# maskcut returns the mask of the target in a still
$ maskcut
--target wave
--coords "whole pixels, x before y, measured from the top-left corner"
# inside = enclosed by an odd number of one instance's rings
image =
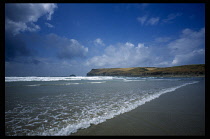
[[[82,80],[107,80],[120,79],[122,78],[108,76],[104,77],[106,76],[102,76],[86,77],[82,76],[74,77],[37,77],[34,76],[30,77],[5,77],[5,82],[11,82],[26,81],[67,81]]]
[[[100,81],[96,82],[77,82],[63,83],[54,84],[56,83],[49,84],[51,83],[45,84],[35,84],[23,85],[25,84],[21,85],[7,85],[4,87],[22,87],[20,86],[32,87],[47,86],[66,86],[73,85],[88,84],[97,84],[106,83],[106,81]]]
[[[37,86],[41,86],[41,84],[34,84],[30,85],[24,85],[27,86],[31,86],[32,87]]]
[[[155,80],[182,80],[179,78],[172,78],[156,77],[124,77],[108,76],[98,76],[88,77],[84,76],[72,77],[42,77],[30,76],[28,77],[5,77],[5,82],[11,82],[34,81],[75,81],[88,80],[92,80],[90,81],[95,80],[99,81],[102,80],[123,80],[124,82],[137,81]]]
[[[86,82],[89,83],[94,84],[94,83],[98,84],[99,83],[106,83],[106,81],[101,81],[103,82]]]
[[[125,82],[135,82],[142,81],[147,81],[145,80],[141,80],[143,79],[139,80],[134,80],[128,79],[130,80],[127,79],[122,80]]]
[[[38,135],[69,135],[76,132],[80,129],[88,128],[89,127],[93,124],[96,125],[100,123],[104,122],[108,119],[114,118],[116,116],[132,110],[150,101],[159,97],[163,94],[170,92],[172,92],[179,88],[192,84],[198,83],[200,81],[194,81],[192,82],[184,83],[184,84],[177,86],[163,89],[154,93],[147,93],[142,97],[143,96],[139,97],[135,96],[133,97],[128,100],[121,100],[121,102],[113,102],[113,104],[108,106],[107,108],[99,108],[101,107],[94,104],[94,105],[83,109],[81,114],[80,117],[85,116],[81,119],[78,119],[77,122],[75,122],[71,124],[69,124],[64,127],[64,126],[60,129],[56,128],[45,130],[39,130],[43,132],[39,132]],[[37,135],[37,131],[36,133],[30,133],[27,135]],[[118,107],[114,107],[117,105],[118,105]],[[101,113],[99,116],[98,113]]]

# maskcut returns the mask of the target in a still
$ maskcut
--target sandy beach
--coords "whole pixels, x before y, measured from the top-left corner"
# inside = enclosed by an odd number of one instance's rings
[[[150,101],[129,112],[119,115],[115,117],[97,125],[93,125],[86,129],[81,129],[77,132],[71,135],[122,135],[120,136],[129,135],[142,135],[146,136],[163,135],[205,135],[205,80],[203,80],[198,83],[185,86],[178,89],[172,92],[167,93],[160,96],[160,97]]]

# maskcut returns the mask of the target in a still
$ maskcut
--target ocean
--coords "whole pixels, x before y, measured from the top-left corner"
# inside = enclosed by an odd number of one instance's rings
[[[150,77],[143,78],[139,77],[118,77],[104,76],[84,77],[79,77],[5,77],[5,135],[9,136],[32,135],[70,135],[76,132],[80,129],[88,128],[92,125],[96,125],[100,123],[106,122],[106,120],[111,119],[117,116],[130,111],[154,99],[158,99],[159,96],[166,93],[172,93],[177,89],[192,84],[198,83],[205,78],[196,78],[192,77],[188,78],[180,78]]]

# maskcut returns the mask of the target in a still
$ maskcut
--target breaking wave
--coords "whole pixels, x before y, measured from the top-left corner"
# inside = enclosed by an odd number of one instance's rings
[[[69,135],[76,132],[80,129],[89,128],[92,124],[96,125],[123,113],[128,112],[152,100],[157,98],[163,94],[174,91],[179,88],[192,84],[198,83],[199,81],[190,79],[172,78],[174,79],[166,78],[155,78],[125,77],[102,77],[99,76],[95,77],[5,77],[6,85],[9,86],[15,86],[10,88],[6,88],[7,92],[6,93],[5,103],[7,107],[5,113],[5,119],[6,135]],[[51,82],[52,81],[62,81],[60,82]],[[30,82],[32,81],[39,81],[37,82]],[[49,80],[50,82],[44,82]],[[26,86],[28,87],[21,87]]]

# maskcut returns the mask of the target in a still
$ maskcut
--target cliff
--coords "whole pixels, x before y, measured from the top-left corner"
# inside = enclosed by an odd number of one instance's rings
[[[119,76],[138,77],[189,77],[200,76],[204,77],[205,75],[205,64],[196,64],[194,65],[188,65],[169,67],[163,67],[165,68],[157,67],[141,67],[123,68],[110,68],[96,69],[92,69],[89,73],[88,71],[87,76]]]

